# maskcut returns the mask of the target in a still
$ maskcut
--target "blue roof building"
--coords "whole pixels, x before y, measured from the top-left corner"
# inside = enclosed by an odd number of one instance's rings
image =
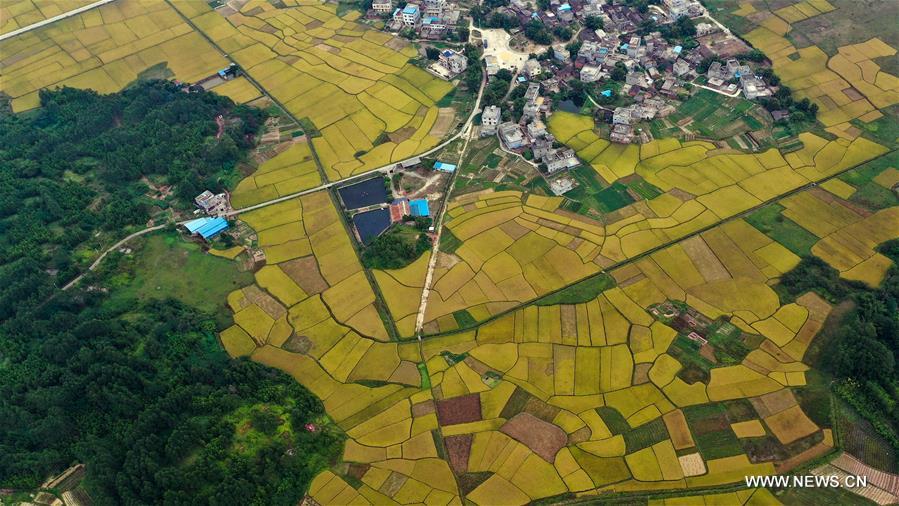
[[[183,225],[192,234],[198,234],[205,240],[212,238],[229,227],[227,220],[221,217],[210,218],[210,216],[189,221]]]
[[[612,95],[612,90],[610,89],[606,89],[601,92],[601,96],[602,95],[606,97],[611,97]]]
[[[418,6],[416,5],[412,5],[410,4],[403,8],[403,14],[413,15],[417,13],[418,11]]]
[[[680,54],[681,53],[683,49],[682,46],[678,45],[677,45],[673,48],[673,52],[676,54]]]
[[[416,199],[409,202],[412,217],[426,217],[430,215],[429,210],[428,201],[424,199]]]
[[[455,164],[450,164],[438,161],[434,165],[434,169],[439,171],[448,172],[453,172],[457,169]]]
[[[566,3],[564,4],[563,4],[557,9],[560,11],[570,11],[572,8],[570,4]]]

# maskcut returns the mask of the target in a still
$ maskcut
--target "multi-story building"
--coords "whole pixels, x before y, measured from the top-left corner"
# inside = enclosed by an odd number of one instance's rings
[[[481,118],[481,123],[480,136],[488,136],[495,135],[501,118],[501,112],[500,108],[494,105],[491,105],[484,109]]]
[[[419,6],[415,4],[407,4],[401,11],[401,15],[403,24],[407,26],[414,26],[418,23],[421,18],[421,12]]]
[[[389,14],[393,10],[394,6],[393,0],[372,0],[372,9],[376,12],[380,14]]]

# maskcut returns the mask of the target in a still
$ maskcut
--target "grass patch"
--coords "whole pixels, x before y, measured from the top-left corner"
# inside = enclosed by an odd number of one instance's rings
[[[854,493],[842,488],[828,488],[830,487],[815,488],[789,487],[784,489],[771,489],[772,493],[781,503],[791,505],[791,504],[800,505],[825,504],[848,506],[864,506],[875,505],[876,503]]]
[[[453,253],[462,245],[462,241],[455,236],[449,229],[444,227],[441,232],[439,247],[440,251],[447,254]]]
[[[745,220],[757,229],[781,244],[797,255],[806,256],[810,254],[811,248],[819,238],[781,214],[783,207],[778,204],[770,204],[746,216]]]
[[[630,426],[620,412],[614,408],[604,406],[595,409],[605,423],[613,435],[623,434],[631,431]]]
[[[430,389],[432,385],[430,377],[427,369],[427,365],[424,363],[418,363],[417,367],[421,376],[421,389]]]
[[[633,181],[626,183],[626,186],[646,200],[650,200],[659,196],[663,193],[661,190],[645,180],[641,178],[637,178]]]
[[[112,295],[110,303],[120,302],[133,299],[143,302],[150,300],[173,298],[202,311],[219,315],[229,313],[222,302],[231,291],[251,284],[254,279],[250,272],[239,272],[237,263],[204,253],[198,244],[183,240],[177,232],[165,232],[149,235],[137,249],[133,257],[123,257],[110,279]]]
[[[466,328],[474,326],[478,323],[474,318],[468,311],[463,309],[453,313],[453,316],[460,328]]]
[[[576,283],[539,299],[534,304],[541,306],[564,304],[574,304],[587,302],[594,299],[602,292],[614,286],[614,279],[605,273],[601,273]]]
[[[664,422],[661,417],[631,430],[623,433],[626,446],[626,451],[629,453],[643,449],[668,439],[669,435]]]

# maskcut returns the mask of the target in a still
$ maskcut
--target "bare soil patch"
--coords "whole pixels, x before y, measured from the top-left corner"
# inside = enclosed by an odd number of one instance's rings
[[[557,426],[539,419],[528,413],[520,413],[504,424],[499,430],[525,445],[542,458],[548,462],[553,463],[559,450],[567,444],[567,436],[563,430]]]
[[[448,399],[437,401],[437,411],[438,419],[441,425],[451,425],[471,422],[481,420],[481,408],[479,395],[474,394]]]

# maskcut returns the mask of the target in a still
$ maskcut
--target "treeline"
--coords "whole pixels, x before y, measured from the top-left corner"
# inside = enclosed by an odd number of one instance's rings
[[[165,81],[144,82],[122,92],[106,95],[69,88],[41,92],[41,108],[27,115],[0,114],[0,228],[5,240],[0,242],[0,257],[5,263],[29,256],[46,268],[58,271],[59,285],[79,274],[73,253],[99,230],[116,230],[146,222],[154,206],[185,205],[203,189],[220,189],[245,150],[254,143],[254,136],[266,117],[263,111],[234,104],[230,99],[210,93],[184,93],[175,85]],[[146,176],[174,185],[175,200],[160,203],[145,197],[149,187],[140,180]],[[216,116],[226,117],[226,126],[219,137]]]
[[[784,275],[776,288],[782,300],[788,302],[808,291],[814,291],[832,303],[847,300],[852,301],[853,307],[838,323],[836,328],[831,331],[820,355],[823,368],[833,374],[837,381],[834,386],[834,391],[874,425],[880,434],[899,451],[899,370],[896,365],[899,360],[899,266],[899,240],[892,240],[880,246],[880,252],[893,260],[894,264],[887,273],[879,288],[872,289],[863,283],[843,280],[835,269],[816,257],[804,257],[798,266]]]

